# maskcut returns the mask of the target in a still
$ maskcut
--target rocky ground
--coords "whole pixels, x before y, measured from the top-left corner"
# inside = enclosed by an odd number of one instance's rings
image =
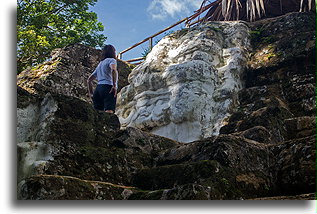
[[[234,108],[219,135],[184,144],[130,127],[122,130],[117,115],[95,112],[86,96],[85,80],[99,59],[99,51],[80,45],[76,45],[57,50],[50,61],[32,70],[23,71],[18,77],[17,123],[18,163],[18,198],[29,200],[62,200],[66,199],[117,200],[174,200],[245,199],[274,200],[296,199],[301,200],[314,199],[316,177],[315,110],[315,15],[306,13],[293,13],[285,16],[257,22],[250,24],[250,33],[253,50],[250,54],[248,69],[243,77],[246,86],[238,94],[238,105]],[[127,77],[130,67],[122,62],[119,72]],[[122,86],[129,83],[123,81]]]

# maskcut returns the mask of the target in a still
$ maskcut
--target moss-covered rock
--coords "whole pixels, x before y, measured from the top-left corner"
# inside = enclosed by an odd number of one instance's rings
[[[99,113],[88,103],[77,98],[60,95],[52,95],[48,94],[44,98],[33,99],[33,96],[21,88],[18,93],[18,99],[22,101],[18,103],[19,122],[18,131],[20,133],[19,142],[19,181],[35,173],[54,175],[63,175],[76,177],[81,179],[105,181],[112,182],[118,184],[129,184],[132,174],[138,169],[145,167],[152,167],[155,162],[155,158],[161,152],[178,144],[174,141],[143,132],[132,128],[125,130],[120,130],[120,124],[116,115],[107,113]],[[27,124],[22,119],[23,111],[30,111],[34,113]],[[37,156],[33,157],[24,156],[24,149],[29,149],[29,153]],[[34,147],[32,154],[30,149]],[[26,174],[25,166],[28,169]],[[31,144],[36,146],[26,146]],[[36,148],[42,148],[38,151]]]
[[[310,135],[312,136],[290,140],[277,145],[270,148],[274,157],[275,161],[272,166],[272,170],[273,176],[276,180],[275,183],[276,195],[295,195],[305,193],[310,193],[316,190],[316,140],[315,135]]]
[[[251,43],[254,50],[251,54],[251,58],[248,65],[253,69],[261,69],[278,66],[282,63],[291,62],[297,57],[306,56],[310,58],[314,58],[309,52],[315,50],[315,14],[311,12],[309,13],[290,13],[280,17],[261,20],[256,22],[250,23]]]
[[[269,197],[257,198],[251,200],[315,200],[316,198],[316,194],[314,193],[310,193],[306,194],[295,195],[285,196],[281,196]]]
[[[205,179],[217,174],[220,170],[221,165],[215,161],[201,161],[197,162],[180,164],[168,165],[158,167],[143,169],[139,170],[133,178],[133,185],[138,187],[138,188],[150,190],[163,189],[167,189],[172,188],[178,185],[181,185],[189,183],[200,183],[199,180]]]
[[[75,44],[62,48],[58,48],[52,52],[51,60],[35,67],[21,72],[17,77],[17,85],[33,94],[37,94],[43,97],[47,93],[56,94],[60,94],[79,98],[88,102],[90,102],[90,98],[88,97],[87,86],[87,79],[97,66],[101,59],[101,50],[79,44]],[[118,59],[117,61],[119,78],[118,79],[118,91],[120,91],[122,87],[128,85],[128,76],[132,70],[132,67],[124,61]]]
[[[201,199],[212,199],[216,200],[223,199],[243,199],[263,196],[267,196],[273,188],[266,174],[261,174],[260,171],[254,172],[240,172],[236,169],[231,167],[225,167],[214,160],[201,161],[181,164],[169,165],[147,169],[140,170],[133,178],[133,186],[143,189],[151,190],[164,189],[174,189],[173,192],[181,186],[184,186],[190,184],[193,186],[199,186],[204,190]]]
[[[122,186],[104,182],[84,180],[72,177],[67,176],[49,175],[38,175],[30,178],[25,181],[21,186],[20,190],[19,199],[28,200],[121,200],[126,199],[135,189],[131,187]]]

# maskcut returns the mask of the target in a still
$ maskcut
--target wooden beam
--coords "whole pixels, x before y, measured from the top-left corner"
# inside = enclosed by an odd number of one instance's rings
[[[187,17],[170,26],[160,31],[149,37],[148,37],[145,39],[141,41],[126,49],[120,52],[119,54],[122,54],[142,44],[150,39],[155,37],[174,27],[180,24],[188,19]]]
[[[140,57],[138,58],[127,60],[125,61],[127,62],[133,62],[143,60],[146,58],[144,57]]]
[[[152,50],[153,46],[153,38],[152,36],[149,40],[149,50]]]
[[[194,22],[188,24],[189,28],[190,27],[204,20],[204,18],[200,18],[202,19],[199,19]]]
[[[186,27],[189,27],[203,21],[203,19],[199,19],[196,21],[192,23],[189,23],[196,18],[201,14],[207,10],[211,7],[216,4],[217,1],[210,3],[209,5],[203,6],[198,10],[195,11],[195,12],[192,16],[188,17],[185,18],[166,28],[156,33],[149,37],[148,37],[141,41],[124,50],[120,52],[119,51],[118,58],[121,59],[122,59],[122,54],[127,52],[132,49],[148,41],[149,41],[149,49],[152,50],[153,46],[153,38],[163,33],[180,24],[186,21]],[[126,62],[130,62],[139,61],[134,59],[133,59],[131,60],[133,61],[129,60]]]
[[[142,61],[135,63],[132,64],[134,65],[138,65],[144,62]]]

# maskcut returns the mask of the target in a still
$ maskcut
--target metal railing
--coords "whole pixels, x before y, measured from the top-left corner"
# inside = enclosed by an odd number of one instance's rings
[[[171,29],[172,28],[185,22],[185,27],[188,28],[192,27],[192,26],[204,21],[204,18],[199,18],[200,15],[214,5],[214,2],[209,4],[205,6],[206,1],[205,0],[202,4],[200,9],[196,11],[195,12],[192,16],[187,17],[164,29],[146,38],[141,41],[122,51],[118,53],[118,59],[122,59],[123,54],[129,51],[146,42],[149,42],[149,51],[151,51],[153,47],[153,38]],[[145,57],[140,57],[136,58],[127,60],[123,60],[125,61],[132,64],[138,64],[142,63],[143,60],[144,62]],[[198,20],[194,21],[193,20],[197,19]]]

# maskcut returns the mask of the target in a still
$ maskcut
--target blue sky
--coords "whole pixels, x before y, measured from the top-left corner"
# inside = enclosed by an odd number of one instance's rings
[[[115,46],[118,52],[123,50],[165,28],[190,15],[192,15],[195,10],[199,9],[202,0],[100,0],[90,9],[98,15],[98,21],[102,23],[105,28],[103,33],[108,38],[106,42],[107,44],[111,44]],[[123,59],[128,59],[141,56],[142,52],[147,48],[148,43],[144,43],[141,47],[134,50],[123,55]],[[176,27],[174,30],[180,29],[180,27]],[[153,40],[157,41],[160,37]]]

